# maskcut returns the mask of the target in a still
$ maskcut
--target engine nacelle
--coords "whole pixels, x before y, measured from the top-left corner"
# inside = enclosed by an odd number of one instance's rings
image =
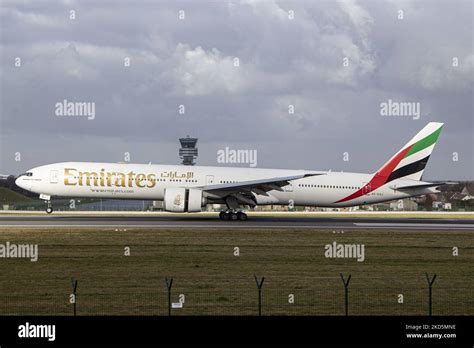
[[[176,188],[166,188],[164,194],[164,210],[171,212],[200,212],[202,207],[206,205],[206,199],[207,198],[203,197],[202,190],[198,189]]]

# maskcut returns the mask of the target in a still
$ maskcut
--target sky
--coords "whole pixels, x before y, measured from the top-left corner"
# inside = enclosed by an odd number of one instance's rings
[[[39,165],[65,161],[120,162],[178,164],[179,137],[188,135],[199,138],[199,165],[251,166],[247,163],[221,163],[218,154],[225,149],[251,151],[257,156],[256,167],[373,173],[430,121],[445,122],[444,128],[424,173],[424,180],[474,180],[474,47],[473,32],[474,2],[470,0],[378,1],[286,1],[268,0],[190,1],[83,1],[1,0],[0,8],[0,174],[18,174]],[[393,108],[388,115],[381,112],[383,103],[395,106],[411,106],[400,113]],[[68,106],[88,105],[90,114],[79,109],[59,110],[64,103]]]

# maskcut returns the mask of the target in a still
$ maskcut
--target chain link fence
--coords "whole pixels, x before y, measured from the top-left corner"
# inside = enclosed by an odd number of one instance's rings
[[[259,301],[257,287],[243,290],[235,289],[210,290],[206,289],[180,289],[171,291],[171,303],[168,302],[168,294],[165,287],[155,292],[139,293],[127,292],[111,294],[80,292],[80,286],[75,299],[77,315],[96,315],[153,316],[168,315],[168,306],[171,306],[171,315],[205,315],[242,316],[259,314]],[[345,315],[345,298],[344,289],[342,285],[330,291],[323,289],[266,289],[262,286],[261,311],[262,315],[306,316],[329,315]],[[421,287],[383,289],[349,286],[348,299],[348,315],[428,315],[429,306],[428,289]],[[0,295],[0,315],[73,315],[73,303],[71,303],[71,294],[58,295],[46,294],[17,294],[15,295]],[[432,309],[433,315],[474,315],[474,298],[472,288],[446,288],[433,286]]]

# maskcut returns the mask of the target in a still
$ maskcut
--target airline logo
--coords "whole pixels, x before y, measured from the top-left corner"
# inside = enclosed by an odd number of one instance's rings
[[[151,188],[156,185],[156,175],[152,174],[136,173],[132,171],[127,173],[117,172],[107,172],[103,168],[99,173],[95,172],[87,172],[79,171],[74,168],[64,168],[64,185],[69,186],[78,186],[113,187],[111,186],[120,187],[137,187],[141,188],[146,187]]]
[[[64,168],[64,185],[69,186],[109,187],[123,187],[152,188],[156,186],[156,182],[159,181],[156,174],[136,173],[133,170],[127,173],[121,172],[109,172],[102,168],[100,172],[94,171],[80,171],[75,168]],[[179,173],[175,171],[173,172],[164,171],[160,175],[161,180],[178,181],[194,178],[194,172]]]
[[[425,167],[433,150],[442,128],[442,126],[437,129],[437,130],[410,146],[403,158],[398,164],[387,180],[387,182],[422,171]]]
[[[179,193],[177,196],[176,194],[174,201],[173,200],[174,205],[179,206],[181,205],[181,196]]]
[[[415,140],[424,134],[427,129],[431,128],[429,123],[413,140],[411,144],[402,149],[373,176],[369,183],[354,193],[342,199],[335,202],[336,203],[345,202],[360,197],[373,191],[393,180],[412,175],[416,175],[418,180],[426,165],[432,151],[438,138],[442,128],[442,124],[434,131],[418,140]]]

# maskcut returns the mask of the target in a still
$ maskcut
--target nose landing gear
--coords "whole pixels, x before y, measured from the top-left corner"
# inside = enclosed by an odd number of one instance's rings
[[[51,214],[53,211],[51,200],[51,196],[50,195],[40,194],[40,199],[43,199],[47,205],[46,212],[47,214]]]

